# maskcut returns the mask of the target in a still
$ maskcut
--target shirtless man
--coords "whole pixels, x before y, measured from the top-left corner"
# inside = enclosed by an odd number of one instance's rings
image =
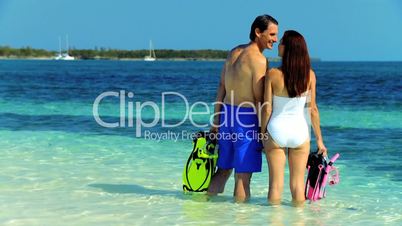
[[[217,93],[214,118],[213,124],[211,128],[211,132],[218,132],[219,156],[217,164],[218,170],[212,179],[211,183],[208,190],[208,195],[215,195],[223,192],[226,183],[234,167],[235,171],[235,181],[234,196],[236,201],[241,202],[246,201],[250,196],[250,181],[253,172],[261,172],[262,156],[261,155],[262,144],[258,141],[259,125],[259,120],[258,116],[260,111],[259,107],[263,101],[264,77],[268,69],[268,62],[266,58],[262,53],[265,49],[272,49],[275,42],[277,42],[278,28],[278,22],[272,17],[268,15],[257,16],[251,27],[250,36],[250,43],[235,47],[229,54],[224,65],[221,75],[220,84]]]

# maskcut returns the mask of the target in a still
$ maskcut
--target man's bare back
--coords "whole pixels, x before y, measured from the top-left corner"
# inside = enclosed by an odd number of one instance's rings
[[[246,44],[244,45],[240,45],[234,48],[229,55],[225,63],[224,83],[226,95],[224,101],[225,103],[245,107],[251,107],[256,106],[256,103],[261,95],[264,74],[267,68],[267,62],[265,57],[255,45]],[[262,87],[255,87],[260,86]]]

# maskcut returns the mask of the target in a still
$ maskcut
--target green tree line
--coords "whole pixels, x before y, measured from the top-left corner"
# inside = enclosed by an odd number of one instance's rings
[[[99,49],[84,49],[80,50],[78,49],[74,49],[70,50],[70,55],[83,59],[98,59],[96,58],[105,59],[141,59],[148,55],[149,55],[149,50],[129,50],[107,49],[101,48]],[[158,59],[184,58],[185,59],[197,59],[201,58],[214,59],[224,59],[227,57],[228,51],[220,50],[179,50],[162,49],[158,50],[154,50]]]
[[[18,58],[33,57],[51,57],[53,56],[57,53],[53,51],[49,51],[42,49],[34,49],[30,47],[16,48],[12,48],[8,46],[0,46],[0,57]]]
[[[149,55],[149,50],[124,50],[105,48],[96,48],[94,49],[70,49],[69,54],[79,59],[141,59],[145,57],[143,56]],[[213,50],[209,49],[203,50],[181,50],[162,49],[158,50],[155,50],[158,59],[184,58],[185,59],[200,59],[204,58],[209,59],[224,59],[227,57],[228,51],[224,50]],[[38,58],[42,57],[47,58],[55,56],[58,52],[54,51],[50,51],[42,49],[35,49],[30,47],[16,48],[12,48],[8,46],[0,46],[0,57],[13,58]]]

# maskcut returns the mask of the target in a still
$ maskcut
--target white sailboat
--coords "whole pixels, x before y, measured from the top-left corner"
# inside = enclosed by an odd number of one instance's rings
[[[62,56],[61,43],[61,38],[59,35],[59,52],[54,58],[54,60],[61,60]]]
[[[75,57],[69,55],[69,48],[68,41],[68,37],[66,34],[66,52],[64,53],[62,53],[61,46],[61,39],[59,36],[59,54],[53,59],[58,60],[75,60]]]
[[[156,55],[152,45],[152,41],[150,39],[149,48],[149,55],[144,57],[144,61],[155,61],[156,59]]]

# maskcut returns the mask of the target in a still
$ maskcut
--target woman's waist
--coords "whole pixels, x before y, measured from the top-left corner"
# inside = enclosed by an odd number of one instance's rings
[[[290,125],[293,124],[307,124],[306,116],[305,118],[304,115],[276,115],[272,114],[270,118],[269,123],[282,124],[286,124]]]
[[[279,111],[273,110],[271,115],[271,119],[272,117],[287,118],[305,118],[306,114],[304,110],[305,109],[300,109],[302,110],[292,111]]]
[[[268,123],[267,126],[268,130],[273,131],[274,131],[280,130],[281,131],[285,129],[288,130],[297,130],[301,129],[304,130],[308,130],[308,124],[306,119],[302,118],[296,118],[292,119],[286,118],[288,119],[282,118],[271,118]]]

